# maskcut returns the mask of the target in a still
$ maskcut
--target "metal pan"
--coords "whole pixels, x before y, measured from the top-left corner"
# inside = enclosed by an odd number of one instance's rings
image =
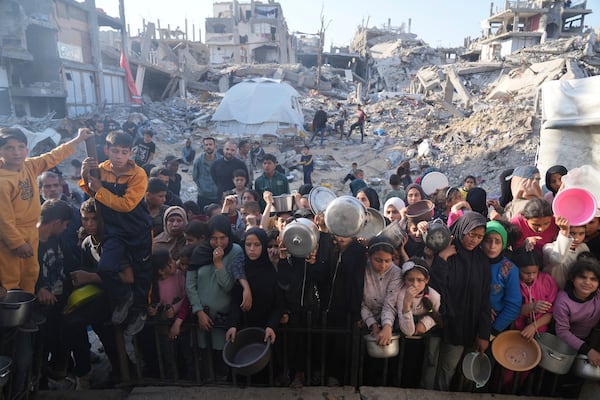
[[[340,196],[331,202],[327,207],[324,214],[325,222],[329,230],[332,234],[344,237],[354,237],[360,232],[364,225],[368,213],[362,202],[351,196]]]
[[[385,220],[383,216],[376,210],[372,208],[367,208],[367,216],[364,224],[362,228],[357,235],[357,237],[361,237],[369,240],[374,237],[381,233],[385,226]]]
[[[337,198],[336,194],[331,190],[325,187],[321,186],[317,186],[312,189],[309,194],[308,198],[310,207],[312,212],[316,215],[320,213],[324,213],[330,203]]]

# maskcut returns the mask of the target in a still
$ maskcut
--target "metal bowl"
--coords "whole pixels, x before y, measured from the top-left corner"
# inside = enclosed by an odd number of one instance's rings
[[[589,380],[600,380],[600,367],[594,366],[590,364],[587,355],[577,355],[572,367],[572,373],[577,376]]]
[[[435,207],[433,202],[429,200],[422,200],[408,206],[406,212],[406,217],[417,222],[420,221],[429,221],[433,216]]]
[[[29,320],[34,302],[36,301],[35,295],[21,290],[9,290],[5,296],[0,299],[0,327],[11,328],[20,326]]]
[[[386,346],[381,346],[377,344],[376,339],[372,334],[368,334],[363,337],[365,341],[368,355],[373,358],[391,358],[396,356],[399,352],[400,335],[393,335],[391,339],[391,343]]]
[[[275,196],[271,197],[273,198],[273,204],[277,212],[281,212],[292,211],[294,208],[294,197],[290,194],[284,194],[286,195]]]
[[[265,330],[260,328],[252,327],[238,331],[234,342],[227,342],[224,347],[222,354],[224,362],[236,372],[241,375],[248,376],[258,373],[268,365],[271,357],[271,349],[270,342],[264,342]]]

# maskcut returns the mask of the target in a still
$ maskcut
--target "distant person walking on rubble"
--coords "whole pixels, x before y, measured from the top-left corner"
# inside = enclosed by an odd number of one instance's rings
[[[313,134],[310,143],[312,143],[316,135],[320,132],[320,146],[323,147],[324,134],[327,128],[327,121],[328,117],[327,113],[323,110],[323,106],[320,106],[318,111],[315,114],[312,125],[313,125]]]
[[[336,105],[336,110],[337,114],[336,116],[336,120],[334,124],[334,129],[337,134],[338,131],[339,127],[340,139],[344,138],[343,137],[344,133],[344,126],[347,116],[347,112],[343,106],[339,101]]]
[[[364,143],[364,123],[367,118],[366,114],[363,110],[361,105],[359,103],[357,106],[357,118],[358,116],[357,122],[353,123],[350,127],[350,129],[348,133],[347,138],[349,138],[355,128],[359,127],[361,134],[361,143]]]

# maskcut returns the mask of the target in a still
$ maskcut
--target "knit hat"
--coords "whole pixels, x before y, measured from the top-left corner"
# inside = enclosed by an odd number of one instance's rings
[[[486,232],[485,234],[487,235],[491,233],[496,233],[500,235],[502,239],[502,247],[503,251],[506,248],[507,244],[507,232],[505,228],[504,228],[502,224],[496,221],[489,221],[486,225]]]

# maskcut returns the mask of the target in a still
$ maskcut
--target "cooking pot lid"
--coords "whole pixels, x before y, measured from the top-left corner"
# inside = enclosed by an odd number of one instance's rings
[[[385,227],[385,220],[383,216],[376,210],[372,208],[368,208],[365,222],[362,228],[356,236],[369,240],[378,235]]]
[[[325,187],[321,186],[317,186],[312,189],[309,194],[308,198],[310,207],[313,213],[316,215],[320,213],[324,213],[330,203],[337,198],[336,194],[331,190]]]

